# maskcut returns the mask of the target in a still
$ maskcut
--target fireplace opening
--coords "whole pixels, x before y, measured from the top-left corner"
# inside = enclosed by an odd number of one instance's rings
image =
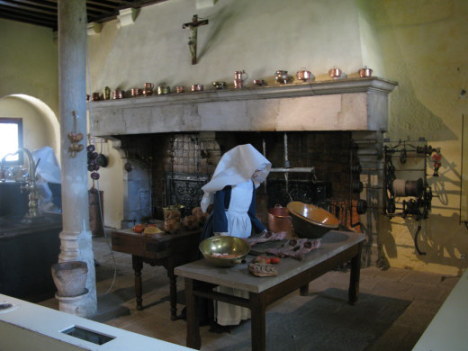
[[[359,162],[356,146],[350,132],[202,132],[200,133],[171,133],[128,135],[118,136],[127,159],[126,161],[128,192],[126,221],[140,221],[150,218],[163,219],[163,208],[170,205],[184,205],[182,215],[189,215],[193,207],[198,207],[202,194],[201,187],[210,179],[222,154],[236,145],[250,143],[261,152],[272,162],[272,170],[267,180],[257,191],[257,212],[260,219],[267,223],[268,209],[277,206],[286,206],[289,201],[301,201],[314,204],[324,208],[336,215],[341,221],[343,228],[360,231],[357,206],[362,188],[359,179]]]

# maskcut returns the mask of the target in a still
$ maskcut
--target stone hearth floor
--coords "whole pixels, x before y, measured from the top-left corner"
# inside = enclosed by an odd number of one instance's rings
[[[273,305],[267,312],[267,350],[342,351],[407,351],[411,350],[458,280],[456,277],[391,268],[385,272],[372,267],[361,269],[360,299],[355,306],[349,306],[346,302],[349,271],[332,271],[310,283],[308,296],[300,296],[298,292],[294,292]],[[143,265],[143,304],[145,308],[141,311],[135,310],[134,279],[130,255],[110,251],[110,245],[104,237],[94,237],[94,244],[99,311],[94,319],[103,323],[185,346],[186,324],[184,320],[171,321],[169,303],[169,281],[164,267]],[[250,322],[245,322],[228,333],[217,334],[209,331],[209,326],[201,327],[202,349],[208,351],[223,350],[250,351]],[[178,279],[179,301],[178,314],[183,307],[183,281]],[[50,308],[57,308],[58,304],[54,298],[39,303]]]

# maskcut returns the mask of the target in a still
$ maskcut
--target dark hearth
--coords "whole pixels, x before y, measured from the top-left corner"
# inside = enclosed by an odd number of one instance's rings
[[[220,132],[218,133],[182,133],[132,136],[132,135],[119,136],[129,164],[133,164],[129,173],[129,181],[131,181],[131,173],[140,169],[148,172],[151,192],[150,199],[151,206],[150,217],[162,219],[162,208],[169,205],[177,204],[184,205],[187,214],[198,205],[202,195],[201,187],[209,180],[222,154],[236,145],[250,143],[266,156],[273,163],[273,170],[270,174],[266,183],[258,192],[258,212],[260,218],[266,219],[268,209],[278,204],[284,206],[290,201],[296,200],[314,204],[327,208],[337,202],[350,204],[359,199],[359,189],[355,188],[359,180],[359,173],[351,171],[358,165],[358,160],[350,132],[289,132],[285,140],[285,133],[267,132],[260,133],[248,132],[229,133]],[[132,187],[134,196],[142,196],[143,190]]]

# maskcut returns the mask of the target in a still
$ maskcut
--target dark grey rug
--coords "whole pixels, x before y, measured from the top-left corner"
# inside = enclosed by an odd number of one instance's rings
[[[267,351],[363,351],[370,347],[393,323],[405,310],[411,302],[409,301],[360,293],[358,302],[354,306],[347,304],[347,290],[331,288],[316,295],[304,296],[294,295],[283,300],[267,312]],[[250,322],[246,322],[232,330],[230,334],[224,334],[223,351],[241,351],[250,349]],[[213,343],[209,349],[217,349]]]

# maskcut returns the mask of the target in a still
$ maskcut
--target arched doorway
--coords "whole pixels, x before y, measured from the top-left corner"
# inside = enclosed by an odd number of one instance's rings
[[[58,159],[60,160],[60,125],[56,115],[49,106],[42,101],[34,97],[23,94],[13,94],[0,98],[0,117],[14,117],[23,119],[23,135],[24,147],[33,150],[46,146],[49,146],[53,148]]]

